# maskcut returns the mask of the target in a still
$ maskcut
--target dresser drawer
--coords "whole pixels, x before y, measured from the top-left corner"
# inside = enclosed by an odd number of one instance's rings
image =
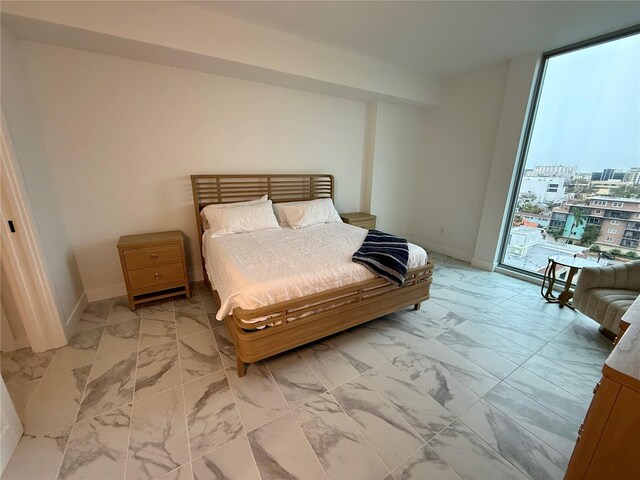
[[[368,220],[370,221],[356,222],[352,222],[351,224],[355,226],[367,229],[375,229],[375,220]]]
[[[180,244],[168,244],[148,247],[128,249],[124,250],[123,252],[127,270],[131,270],[159,265],[166,265],[182,262],[182,254]]]
[[[145,289],[151,287],[182,282],[185,281],[182,262],[169,265],[160,265],[153,267],[131,270],[127,272],[130,286],[132,290],[136,290]]]

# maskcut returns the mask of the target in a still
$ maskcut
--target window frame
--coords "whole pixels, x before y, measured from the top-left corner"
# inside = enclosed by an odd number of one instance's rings
[[[525,121],[522,130],[519,151],[514,168],[514,173],[511,181],[509,202],[504,212],[502,229],[498,246],[498,254],[497,267],[535,278],[543,278],[542,274],[513,266],[504,262],[512,226],[511,221],[514,217],[523,178],[525,177],[525,165],[530,146],[530,142],[544,84],[544,79],[548,66],[548,61],[553,57],[577,51],[582,49],[617,40],[640,33],[640,24],[611,32],[542,53],[539,63]],[[603,206],[607,206],[608,201],[603,201]],[[560,285],[566,283],[559,280]]]

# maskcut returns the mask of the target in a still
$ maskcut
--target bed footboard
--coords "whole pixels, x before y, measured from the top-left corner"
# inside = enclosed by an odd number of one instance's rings
[[[389,313],[413,305],[417,311],[421,302],[428,299],[432,280],[433,264],[429,261],[425,266],[409,270],[403,287],[397,287],[380,278],[373,279],[253,310],[234,309],[232,315],[225,317],[225,323],[235,346],[237,361],[237,372],[240,377],[245,374],[246,364],[258,361],[347,329]]]

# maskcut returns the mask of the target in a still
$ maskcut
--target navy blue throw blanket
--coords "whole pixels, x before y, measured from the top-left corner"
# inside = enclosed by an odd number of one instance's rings
[[[408,263],[408,245],[407,240],[399,237],[376,230],[370,230],[367,235],[361,247],[352,256],[353,261],[362,265],[375,274],[386,279],[395,285],[402,286],[405,280]]]

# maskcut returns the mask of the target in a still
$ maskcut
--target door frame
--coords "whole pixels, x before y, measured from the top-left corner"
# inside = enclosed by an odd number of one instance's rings
[[[1,223],[0,227],[2,236],[1,259],[13,291],[26,293],[15,297],[18,309],[24,321],[24,326],[31,348],[35,353],[64,346],[67,342],[63,326],[63,320],[52,285],[51,277],[45,262],[40,237],[33,219],[32,210],[25,192],[23,180],[16,160],[16,156],[5,115],[2,110],[0,137]],[[12,219],[16,232],[12,233],[7,221]]]

